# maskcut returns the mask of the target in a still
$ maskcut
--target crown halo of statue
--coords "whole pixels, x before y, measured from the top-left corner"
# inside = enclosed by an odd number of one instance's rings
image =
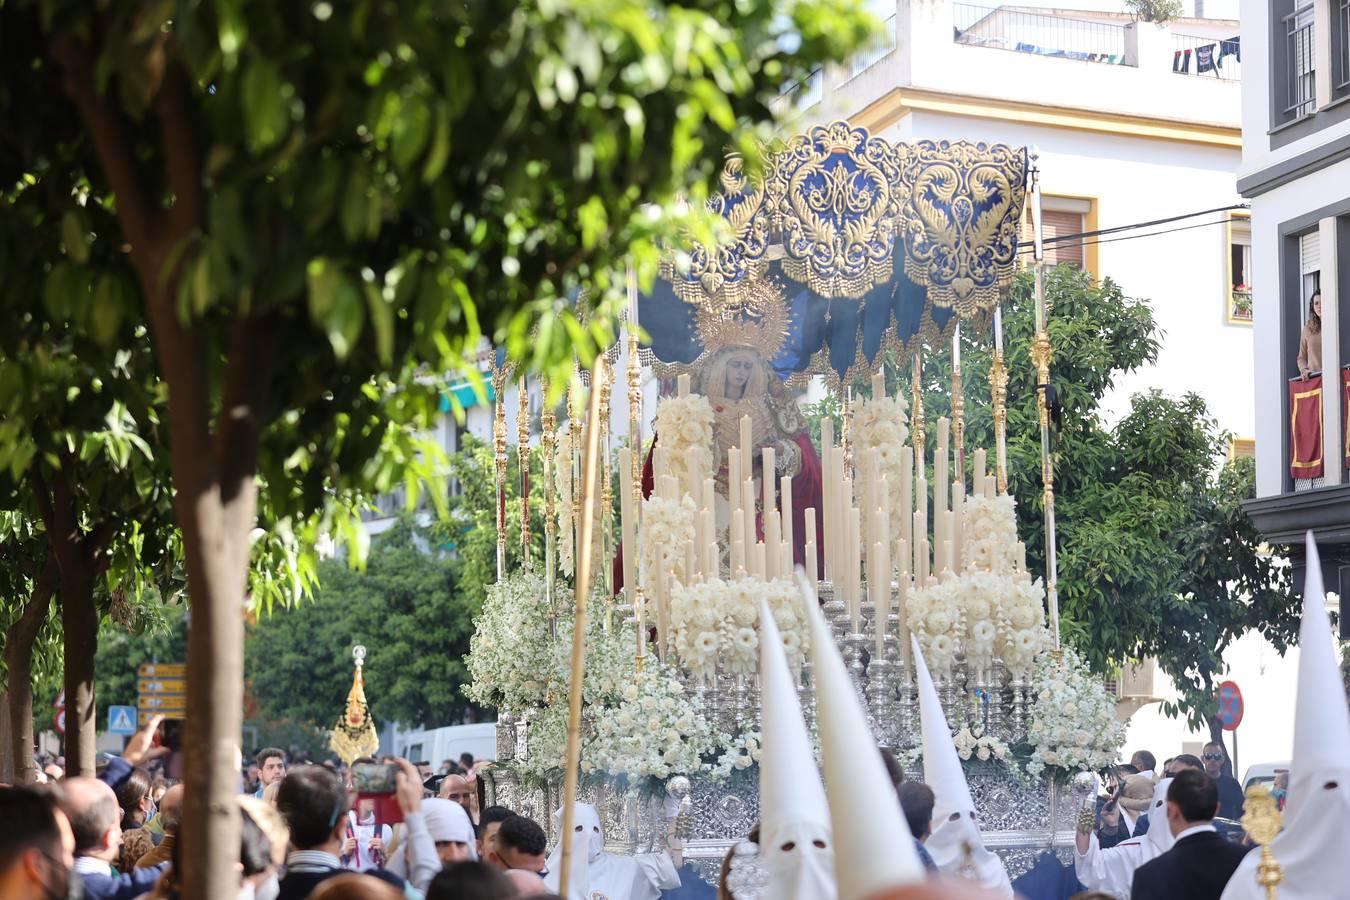
[[[380,745],[374,721],[370,713],[364,690],[362,670],[367,651],[365,646],[357,643],[352,650],[354,665],[353,680],[344,709],[340,714],[330,735],[330,746],[349,766],[356,758],[376,754]]]

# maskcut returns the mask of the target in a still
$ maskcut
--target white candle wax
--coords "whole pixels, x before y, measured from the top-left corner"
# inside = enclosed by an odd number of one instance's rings
[[[720,579],[721,575],[718,545],[714,542],[709,542],[705,548],[705,573],[709,579]]]
[[[808,531],[805,546],[805,569],[809,580],[814,586],[818,581],[818,571],[817,548],[812,532]],[[809,509],[806,511],[809,515],[814,513],[814,509]]]
[[[875,560],[869,580],[868,588],[869,598],[874,605],[874,616],[875,658],[880,659],[884,658],[884,640],[890,595],[890,580],[888,574],[881,569],[885,554],[885,546],[879,541],[873,545],[871,557]]]
[[[963,482],[957,481],[952,484],[954,527],[953,539],[954,545],[954,568],[959,571],[963,571],[966,567],[963,561],[965,546],[964,526],[965,504],[965,486]]]
[[[700,508],[707,511],[715,511],[716,507],[715,496],[715,486],[714,479],[710,477],[704,479],[702,487],[702,496]],[[716,531],[709,530],[707,539],[712,540]]]
[[[744,557],[738,554],[738,548],[744,548],[744,510],[737,508],[732,511],[730,538],[732,550],[731,563],[731,572],[734,578],[737,571],[745,567]]]
[[[757,542],[753,547],[752,555],[753,563],[753,576],[760,581],[766,580],[766,549],[763,542]]]
[[[698,575],[698,563],[696,549],[696,544],[691,540],[685,542],[685,582],[690,584],[695,583],[699,580]]]
[[[997,497],[997,480],[995,475],[987,475],[984,490],[986,498],[991,499]]]
[[[976,495],[982,493],[982,486],[984,482],[987,459],[987,454],[985,448],[979,448],[974,451],[974,469],[972,483],[973,486],[972,491]]]
[[[855,507],[850,510],[850,534],[851,552],[849,561],[850,603],[850,611],[852,623],[852,633],[857,634],[860,630],[861,527],[861,511]]]
[[[897,598],[898,616],[898,634],[902,665],[908,670],[910,659],[910,638],[907,614],[907,596],[911,577],[909,571],[903,567],[903,560],[906,559],[905,548],[901,547],[900,554],[903,569],[898,580],[898,594]]]
[[[912,539],[913,487],[913,478],[914,458],[912,446],[907,445],[902,448],[901,455],[901,471],[900,500],[902,537],[908,540]]]
[[[744,546],[743,540],[738,538],[732,542],[731,553],[730,580],[737,580],[747,576]]]
[[[632,499],[632,475],[631,466],[632,452],[630,448],[624,447],[619,450],[618,458],[621,481],[620,496],[621,531],[623,544],[622,574],[628,598],[632,602],[636,591],[635,565],[638,553],[636,520],[634,515]]]
[[[677,393],[679,397],[687,397],[690,391],[690,374],[682,374],[677,377]]]
[[[741,508],[741,498],[738,487],[741,482],[741,458],[738,448],[731,448],[728,452],[728,498],[729,509],[734,510]]]
[[[766,577],[770,580],[779,577],[780,573],[778,565],[781,548],[781,532],[779,519],[776,512],[767,512],[764,517],[765,524],[766,562]]]
[[[775,493],[776,483],[776,451],[771,447],[765,447],[762,451],[762,475],[761,479],[763,495],[763,513],[766,519],[772,510],[777,508]]]
[[[939,511],[947,510],[947,500],[949,461],[949,433],[950,421],[945,417],[939,417],[938,422],[937,454],[935,460],[934,499],[935,509]]]
[[[742,470],[742,477],[748,479],[752,477],[753,465],[752,419],[746,414],[740,420],[740,448],[742,456],[741,464]]]
[[[780,497],[782,532],[783,541],[789,546],[789,563],[784,573],[786,575],[791,574],[795,563],[795,535],[794,512],[792,493],[792,476],[782,476],[780,492]]]
[[[871,382],[873,398],[883,398],[886,396],[885,389],[885,381],[883,372],[879,371],[872,375]]]
[[[742,501],[744,512],[745,534],[744,538],[748,551],[758,540],[758,534],[756,516],[756,507],[753,481],[748,478],[742,483]]]

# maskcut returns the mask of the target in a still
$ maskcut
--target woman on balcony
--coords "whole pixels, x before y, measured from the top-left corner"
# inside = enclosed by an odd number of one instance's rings
[[[1320,290],[1315,290],[1310,299],[1308,316],[1301,333],[1297,362],[1301,377],[1306,380],[1314,372],[1320,372],[1322,368],[1321,339],[1321,297]]]

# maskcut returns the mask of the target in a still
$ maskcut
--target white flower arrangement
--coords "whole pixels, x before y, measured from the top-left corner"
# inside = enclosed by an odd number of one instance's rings
[[[661,573],[674,573],[675,582],[683,583],[687,580],[685,547],[696,538],[695,519],[697,508],[693,499],[687,494],[679,501],[660,498],[654,495],[642,503],[640,569],[644,584],[653,584]]]
[[[573,488],[573,449],[569,426],[565,423],[558,428],[556,439],[553,465],[554,485],[557,501],[559,570],[566,576],[572,576],[574,568],[574,546],[575,540],[571,499]]]
[[[692,486],[701,484],[704,479],[713,475],[714,412],[707,398],[699,394],[690,394],[683,397],[676,396],[663,398],[658,405],[654,423],[654,430],[661,445],[667,449],[666,459],[669,474],[676,476],[682,485]]]
[[[977,494],[966,499],[964,514],[964,557],[967,564],[976,569],[1001,574],[1011,573],[1024,566],[1018,558],[1018,540],[1015,500],[1011,494],[1006,493],[990,498]]]
[[[723,735],[720,744],[721,752],[711,767],[709,774],[713,780],[723,781],[735,772],[744,771],[760,762],[762,755],[762,736],[759,728],[740,730],[734,735]]]
[[[1027,737],[1033,749],[1026,771],[1035,778],[1047,768],[1060,768],[1067,772],[1100,770],[1115,760],[1125,737],[1125,727],[1115,717],[1115,698],[1107,694],[1103,679],[1092,674],[1075,650],[1065,648],[1059,663],[1048,653],[1038,658],[1033,686],[1036,696],[1030,708],[1030,724]]]
[[[902,508],[901,495],[904,475],[901,463],[902,451],[908,439],[907,413],[908,403],[903,397],[873,397],[861,403],[854,420],[857,449],[864,455],[873,448],[878,451],[880,476],[885,477],[890,495],[890,527],[892,535],[900,535],[908,511]]]
[[[519,712],[546,702],[552,690],[555,667],[554,638],[549,629],[550,610],[543,578],[536,573],[518,572],[488,587],[482,609],[476,620],[467,663],[471,681],[465,692],[471,700],[482,705]]]
[[[948,674],[959,653],[973,669],[988,669],[998,660],[1016,677],[1024,677],[1030,673],[1037,654],[1048,644],[1048,634],[1044,626],[1043,605],[1044,591],[1040,580],[1033,582],[1025,572],[994,573],[976,570],[969,570],[922,589],[912,591],[907,595],[906,612],[910,628],[918,637],[929,666],[936,672]]]
[[[526,717],[525,736],[525,745],[511,765],[513,772],[527,784],[539,784],[554,778],[563,768],[566,752],[568,704],[560,700],[552,705],[532,709]]]
[[[767,583],[747,578],[729,582],[716,579],[673,590],[671,600],[671,626],[674,648],[681,662],[694,678],[709,680],[719,671],[730,674],[747,675],[757,671],[759,652],[759,600],[765,599],[773,613],[791,667],[799,667],[807,650],[806,623],[799,605],[800,597],[797,586],[789,579],[778,579]]]
[[[616,706],[604,706],[595,714],[595,738],[583,751],[582,771],[588,773],[603,772],[611,776],[667,778],[672,775],[697,773],[705,768],[702,758],[715,752],[719,743],[713,728],[704,715],[698,698],[685,693],[680,683],[663,666],[652,664],[625,687],[622,701]]]
[[[983,761],[1009,761],[1012,755],[1012,751],[1005,742],[986,733],[975,734],[967,724],[952,736],[960,760],[967,761],[973,758]]]

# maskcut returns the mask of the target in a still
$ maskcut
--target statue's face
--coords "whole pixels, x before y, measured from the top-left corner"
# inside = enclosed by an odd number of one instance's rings
[[[751,354],[735,354],[728,359],[726,367],[726,381],[729,392],[736,393],[743,391],[754,371],[755,362]]]

